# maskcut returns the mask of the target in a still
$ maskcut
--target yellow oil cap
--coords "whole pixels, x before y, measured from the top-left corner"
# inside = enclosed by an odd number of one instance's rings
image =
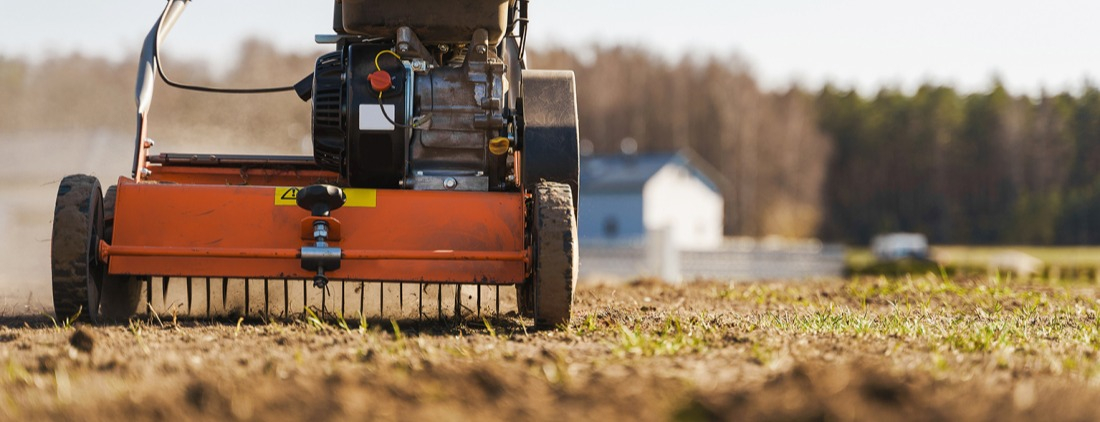
[[[504,137],[496,137],[498,138],[491,139],[488,144],[488,147],[491,153],[498,156],[507,153],[510,145],[509,139]]]

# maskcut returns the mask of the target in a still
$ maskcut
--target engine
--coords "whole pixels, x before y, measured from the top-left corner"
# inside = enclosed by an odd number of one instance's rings
[[[517,15],[512,0],[416,1],[343,0],[336,3],[334,28],[337,50],[318,58],[310,92],[313,102],[313,145],[316,162],[325,169],[338,172],[353,187],[441,190],[499,191],[516,189],[512,148],[516,146],[518,128],[515,99],[519,81],[518,45],[514,37],[504,37]]]

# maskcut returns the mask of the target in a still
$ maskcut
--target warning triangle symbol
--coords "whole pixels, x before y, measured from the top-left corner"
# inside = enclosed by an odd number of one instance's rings
[[[290,188],[285,191],[281,197],[281,199],[286,200],[296,200],[297,193],[299,192],[299,188]]]

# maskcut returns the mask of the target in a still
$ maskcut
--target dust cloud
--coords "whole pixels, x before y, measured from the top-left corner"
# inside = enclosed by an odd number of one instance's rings
[[[59,182],[65,175],[82,173],[98,177],[104,190],[122,176],[129,176],[132,163],[133,135],[124,132],[91,131],[67,133],[34,132],[19,134],[0,134],[0,156],[5,158],[0,170],[0,246],[0,314],[28,314],[49,313],[52,308],[50,261],[50,245],[54,203]],[[195,133],[203,134],[208,141],[191,141],[183,143],[158,142],[153,153],[166,152],[302,154],[308,145],[290,146],[286,144],[266,145],[262,142],[245,142],[212,129],[196,128]]]

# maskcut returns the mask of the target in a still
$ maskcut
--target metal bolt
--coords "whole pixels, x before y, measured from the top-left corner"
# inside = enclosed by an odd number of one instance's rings
[[[440,52],[445,53],[449,52],[451,50],[450,49],[449,45],[444,44],[440,44],[438,48],[439,48]]]
[[[485,54],[487,50],[487,47],[484,45],[478,45],[477,47],[476,45],[475,51],[479,54]]]
[[[446,189],[450,189],[452,190],[456,188],[458,184],[458,182],[455,178],[451,177],[449,177],[444,180],[443,184]]]
[[[398,46],[398,51],[401,52],[406,52],[410,49],[409,48],[407,44],[402,44]]]

